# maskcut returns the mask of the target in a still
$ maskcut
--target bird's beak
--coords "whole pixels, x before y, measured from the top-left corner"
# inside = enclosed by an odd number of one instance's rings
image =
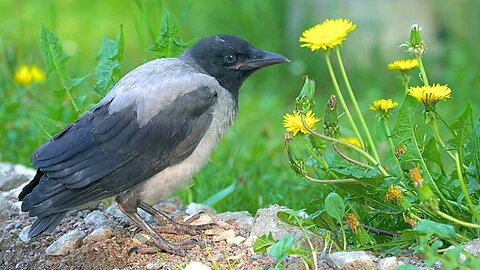
[[[239,70],[251,70],[261,68],[267,66],[286,62],[290,62],[290,60],[284,56],[279,54],[263,50],[261,51],[260,51],[257,58],[252,59],[248,59],[245,61],[237,63],[233,68]]]

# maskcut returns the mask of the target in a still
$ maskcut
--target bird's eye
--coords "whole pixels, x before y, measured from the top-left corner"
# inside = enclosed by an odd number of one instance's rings
[[[235,55],[231,54],[227,55],[224,56],[224,61],[229,64],[231,64],[235,62],[236,62],[237,58]]]

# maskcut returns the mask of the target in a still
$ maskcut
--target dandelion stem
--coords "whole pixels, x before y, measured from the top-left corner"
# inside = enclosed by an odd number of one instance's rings
[[[463,175],[463,172],[458,151],[457,152],[454,159],[456,164],[457,173],[462,191],[463,192],[469,208],[472,213],[475,217],[478,223],[479,221],[480,223],[480,216],[476,209],[468,192]]]
[[[342,158],[351,163],[367,169],[373,170],[374,168],[368,165],[354,159],[349,157],[345,154],[341,152],[338,148],[335,143],[332,143],[332,146],[336,153],[342,157]]]
[[[480,225],[478,224],[471,223],[460,220],[447,214],[442,212],[443,211],[438,210],[436,213],[441,217],[442,217],[459,225],[470,228],[476,229],[480,229]]]
[[[419,148],[418,143],[415,136],[412,136],[416,150],[420,160],[421,165],[423,169],[426,173],[428,177],[429,182],[431,183],[440,199],[442,202],[448,209],[451,213],[455,213],[453,209],[446,199],[443,194],[439,189],[430,172],[427,166]]]
[[[362,147],[364,147],[364,143],[362,138],[356,125],[348,108],[341,92],[334,72],[328,52],[325,52],[325,57],[328,69],[335,89],[337,95],[350,123],[357,137],[362,145]]]
[[[376,160],[378,161],[380,160],[374,143],[367,125],[364,119],[363,115],[357,102],[353,91],[347,75],[344,66],[343,61],[341,57],[340,50],[340,49],[337,45],[336,52],[336,53],[340,68],[343,79],[345,83],[346,87],[357,114],[359,118],[365,132],[369,146]]]
[[[80,116],[80,110],[79,110],[77,105],[76,104],[76,103],[73,98],[69,90],[66,89],[66,92],[69,99],[74,109],[76,114],[78,115],[76,116]]]
[[[390,148],[395,161],[396,161],[396,165],[395,167],[400,177],[404,176],[403,175],[403,173],[400,167],[400,163],[395,153],[395,148],[391,135],[388,125],[387,120],[385,117],[381,117],[380,120],[382,124],[385,135],[386,136],[389,143]]]
[[[424,86],[429,86],[429,84],[426,72],[423,63],[422,58],[420,55],[416,57],[419,63],[420,75],[421,73],[422,81],[424,82]]]
[[[350,178],[341,179],[325,180],[319,179],[306,175],[303,177],[310,181],[317,183],[326,184],[336,184],[351,183],[355,183],[360,184],[360,182],[358,180]]]
[[[326,136],[317,132],[309,127],[308,126],[305,121],[304,115],[301,116],[302,123],[307,131],[308,131],[312,134],[324,140],[331,142],[337,143],[345,146],[359,153],[372,163],[378,166],[379,170],[383,175],[387,177],[390,176],[388,172],[384,169],[382,164],[381,164],[367,152],[351,144],[341,140],[331,137]]]
[[[303,140],[303,144],[312,157],[323,166],[324,170],[330,174],[336,179],[340,179],[339,178],[334,172],[330,171],[327,170],[329,170],[329,166],[328,164],[322,156],[322,159],[321,159],[316,155],[311,147]]]

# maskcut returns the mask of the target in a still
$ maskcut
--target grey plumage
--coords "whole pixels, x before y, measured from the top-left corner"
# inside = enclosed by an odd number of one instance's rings
[[[18,197],[22,202],[22,210],[37,218],[28,235],[32,237],[44,231],[51,232],[58,224],[68,210],[81,208],[91,203],[116,195],[121,199],[132,201],[126,212],[135,212],[140,201],[154,203],[185,184],[207,161],[216,143],[224,134],[236,115],[238,104],[238,89],[243,81],[255,70],[263,66],[288,61],[274,53],[271,61],[263,60],[269,53],[255,48],[241,39],[232,36],[220,35],[203,40],[178,58],[157,59],[138,67],[123,77],[107,95],[96,106],[35,151],[32,156],[32,165],[38,169],[36,176]],[[230,63],[220,54],[221,50],[245,53],[245,63]],[[218,54],[221,60],[227,62],[222,68],[214,52]]]

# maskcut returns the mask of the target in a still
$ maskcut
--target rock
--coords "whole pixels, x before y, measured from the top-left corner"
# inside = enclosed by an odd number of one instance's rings
[[[277,218],[277,212],[287,212],[290,210],[284,206],[272,205],[267,208],[260,209],[257,211],[256,218],[251,231],[250,235],[253,242],[260,236],[265,235],[272,233],[272,237],[276,240],[279,240],[283,238],[288,235],[292,235],[296,240],[300,240],[302,246],[308,247],[307,243],[301,239],[305,238],[303,231],[299,228],[285,223],[281,221]],[[311,242],[315,246],[320,250],[322,250],[324,245],[324,241],[318,236],[310,232],[307,232]]]
[[[226,212],[217,214],[215,218],[216,219],[227,222],[228,221],[232,221],[233,219],[233,224],[240,229],[247,231],[250,231],[253,225],[255,220],[252,216],[248,211],[240,211],[238,212]]]
[[[83,239],[83,243],[94,243],[98,242],[111,238],[113,233],[111,229],[109,228],[104,227],[96,229],[88,235]]]
[[[359,270],[371,270],[375,269],[376,265],[373,260],[375,258],[364,251],[357,251],[349,252],[343,251],[345,252],[338,252],[327,255],[327,263],[335,269],[342,270],[358,269]]]
[[[191,222],[190,221],[190,225],[200,225],[209,224],[213,222],[212,216],[211,218],[208,214],[201,214],[199,218],[196,219]],[[189,219],[192,216],[190,216],[186,218],[185,221]]]
[[[8,204],[7,205],[7,200],[5,196],[1,191],[0,193],[0,210],[2,210],[6,208],[7,208]]]
[[[155,258],[153,259],[148,263],[147,264],[145,268],[147,270],[154,270],[161,269],[163,265],[163,263],[159,260]]]
[[[399,263],[396,257],[385,257],[387,258],[383,258],[377,263],[376,270],[391,270],[396,269],[396,268],[399,264]]]
[[[54,256],[67,255],[67,254],[80,246],[82,242],[82,240],[85,236],[85,233],[81,231],[77,230],[72,230],[61,237],[54,242],[48,247],[47,246],[46,253],[47,255]]]
[[[207,205],[196,203],[191,202],[187,207],[185,211],[186,214],[191,215],[199,212],[203,212],[211,216],[216,215],[216,211],[214,209]]]
[[[474,240],[467,242],[464,246],[464,250],[469,253],[477,257],[480,252],[480,239],[474,239]]]
[[[18,165],[7,163],[0,163],[0,190],[5,191],[13,189],[19,186],[25,182],[31,180],[35,175],[35,170],[26,167],[22,165]]]
[[[105,216],[101,211],[97,210],[95,210],[87,215],[84,220],[85,220],[85,223],[89,225],[95,225],[95,229],[96,227],[97,229],[103,226],[108,226],[112,225]]]
[[[122,222],[126,222],[128,221],[128,217],[120,210],[117,203],[113,203],[105,210],[105,214],[109,215],[115,218],[120,220]]]
[[[30,225],[25,227],[24,227],[19,234],[19,238],[22,242],[26,243],[30,241],[30,237],[29,239],[28,234],[30,230],[31,226]]]
[[[191,262],[183,269],[188,270],[211,270],[211,268],[204,264],[200,262]]]
[[[137,233],[134,237],[133,239],[137,244],[146,243],[150,241],[152,241],[152,239],[149,234],[143,233]]]

